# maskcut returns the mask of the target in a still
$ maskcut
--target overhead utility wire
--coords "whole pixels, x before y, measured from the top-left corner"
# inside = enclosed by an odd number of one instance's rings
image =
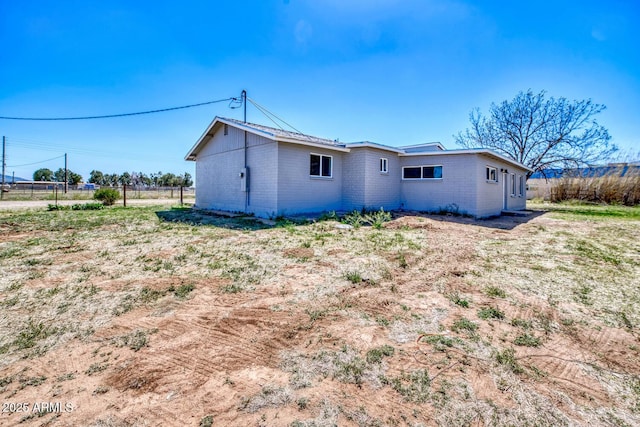
[[[253,105],[266,117],[276,126],[282,130],[284,131],[285,129],[269,115],[269,112],[258,105],[252,102]]]
[[[217,103],[228,101],[236,101],[235,97],[230,97],[228,98],[222,99],[200,103],[187,105],[183,106],[166,108],[139,112],[91,116],[69,117],[43,118],[23,117],[16,117],[0,116],[0,119],[11,120],[36,121],[59,121],[78,120],[99,119],[121,117],[132,116],[156,113],[190,108]]]
[[[26,164],[16,165],[9,165],[6,167],[13,168],[18,167],[29,166],[37,164],[44,163],[64,157],[64,155],[62,155],[53,158],[41,161]]]
[[[296,128],[273,113],[268,110],[264,107],[260,105],[252,99],[251,98],[247,98],[254,106],[262,111],[262,110],[266,111],[271,115],[297,132],[303,135],[305,135],[304,133],[300,131]]]

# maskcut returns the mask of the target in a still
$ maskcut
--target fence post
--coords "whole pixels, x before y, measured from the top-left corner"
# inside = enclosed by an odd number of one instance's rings
[[[126,194],[126,183],[123,183],[123,195],[124,207],[126,207],[126,199],[127,201]]]
[[[183,187],[181,184],[180,189],[180,204],[182,207],[183,203]]]

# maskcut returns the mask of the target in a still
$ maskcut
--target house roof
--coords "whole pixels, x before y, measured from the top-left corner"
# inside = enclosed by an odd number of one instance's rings
[[[346,152],[350,151],[344,145],[332,140],[304,134],[252,123],[247,123],[234,119],[219,117],[215,117],[206,130],[191,149],[190,149],[184,160],[196,160],[197,154],[206,144],[215,131],[216,127],[222,124],[226,124],[266,138],[271,140],[331,149]]]
[[[484,155],[500,160],[528,171],[533,171],[533,170],[524,165],[494,151],[486,148],[476,148],[474,149],[458,149],[439,151],[429,151],[405,153],[399,155],[404,157],[417,156],[432,156],[455,155],[475,154]]]
[[[254,134],[276,141],[298,144],[329,149],[344,152],[349,152],[353,149],[362,148],[375,148],[395,153],[401,156],[427,156],[473,154],[480,154],[490,156],[526,170],[532,171],[527,167],[513,160],[494,151],[485,148],[452,150],[446,150],[442,144],[437,142],[397,147],[393,147],[368,141],[348,143],[342,143],[332,140],[284,130],[258,124],[244,122],[234,119],[219,117],[215,117],[206,130],[185,156],[185,160],[195,161],[198,153],[208,142],[210,137],[215,133],[216,128],[224,124],[230,125]]]

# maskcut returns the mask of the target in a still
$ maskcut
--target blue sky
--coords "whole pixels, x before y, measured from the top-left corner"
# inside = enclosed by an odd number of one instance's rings
[[[368,140],[393,146],[439,141],[449,148],[455,148],[452,135],[467,128],[469,112],[476,107],[486,111],[491,103],[513,98],[520,90],[546,90],[550,96],[592,100],[608,107],[596,120],[609,129],[615,143],[625,151],[640,151],[640,1],[531,1],[368,0],[154,1],[0,1],[0,116],[45,117],[76,116],[133,112],[195,103],[240,95],[241,90],[304,133],[348,142]],[[182,159],[215,115],[241,119],[242,109],[232,110],[223,103],[174,112],[114,119],[60,122],[24,122],[0,120],[0,134],[7,137],[7,172],[28,178],[37,167],[62,168],[62,158],[21,167],[69,153],[69,168],[87,178],[92,168],[111,173],[127,171],[193,173],[195,165]],[[249,104],[247,120],[271,126],[271,122]]]

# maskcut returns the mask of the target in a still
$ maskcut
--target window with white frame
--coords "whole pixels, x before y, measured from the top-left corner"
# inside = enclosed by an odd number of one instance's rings
[[[403,173],[402,178],[406,180],[415,179],[442,179],[442,165],[431,166],[433,165],[428,165],[426,166],[408,166],[402,168]]]
[[[381,173],[388,173],[388,159],[386,158],[380,158],[379,168]]]
[[[497,168],[489,166],[487,166],[486,169],[486,180],[489,182],[498,182],[498,179]]]
[[[516,176],[515,174],[511,174],[511,196],[515,196],[516,194]]]
[[[224,124],[224,134],[225,136],[228,135],[228,124]]]
[[[522,197],[525,195],[525,176],[521,175],[519,177],[519,196]]]
[[[310,176],[315,177],[321,177],[332,178],[332,156],[323,155],[311,153],[310,156]]]

